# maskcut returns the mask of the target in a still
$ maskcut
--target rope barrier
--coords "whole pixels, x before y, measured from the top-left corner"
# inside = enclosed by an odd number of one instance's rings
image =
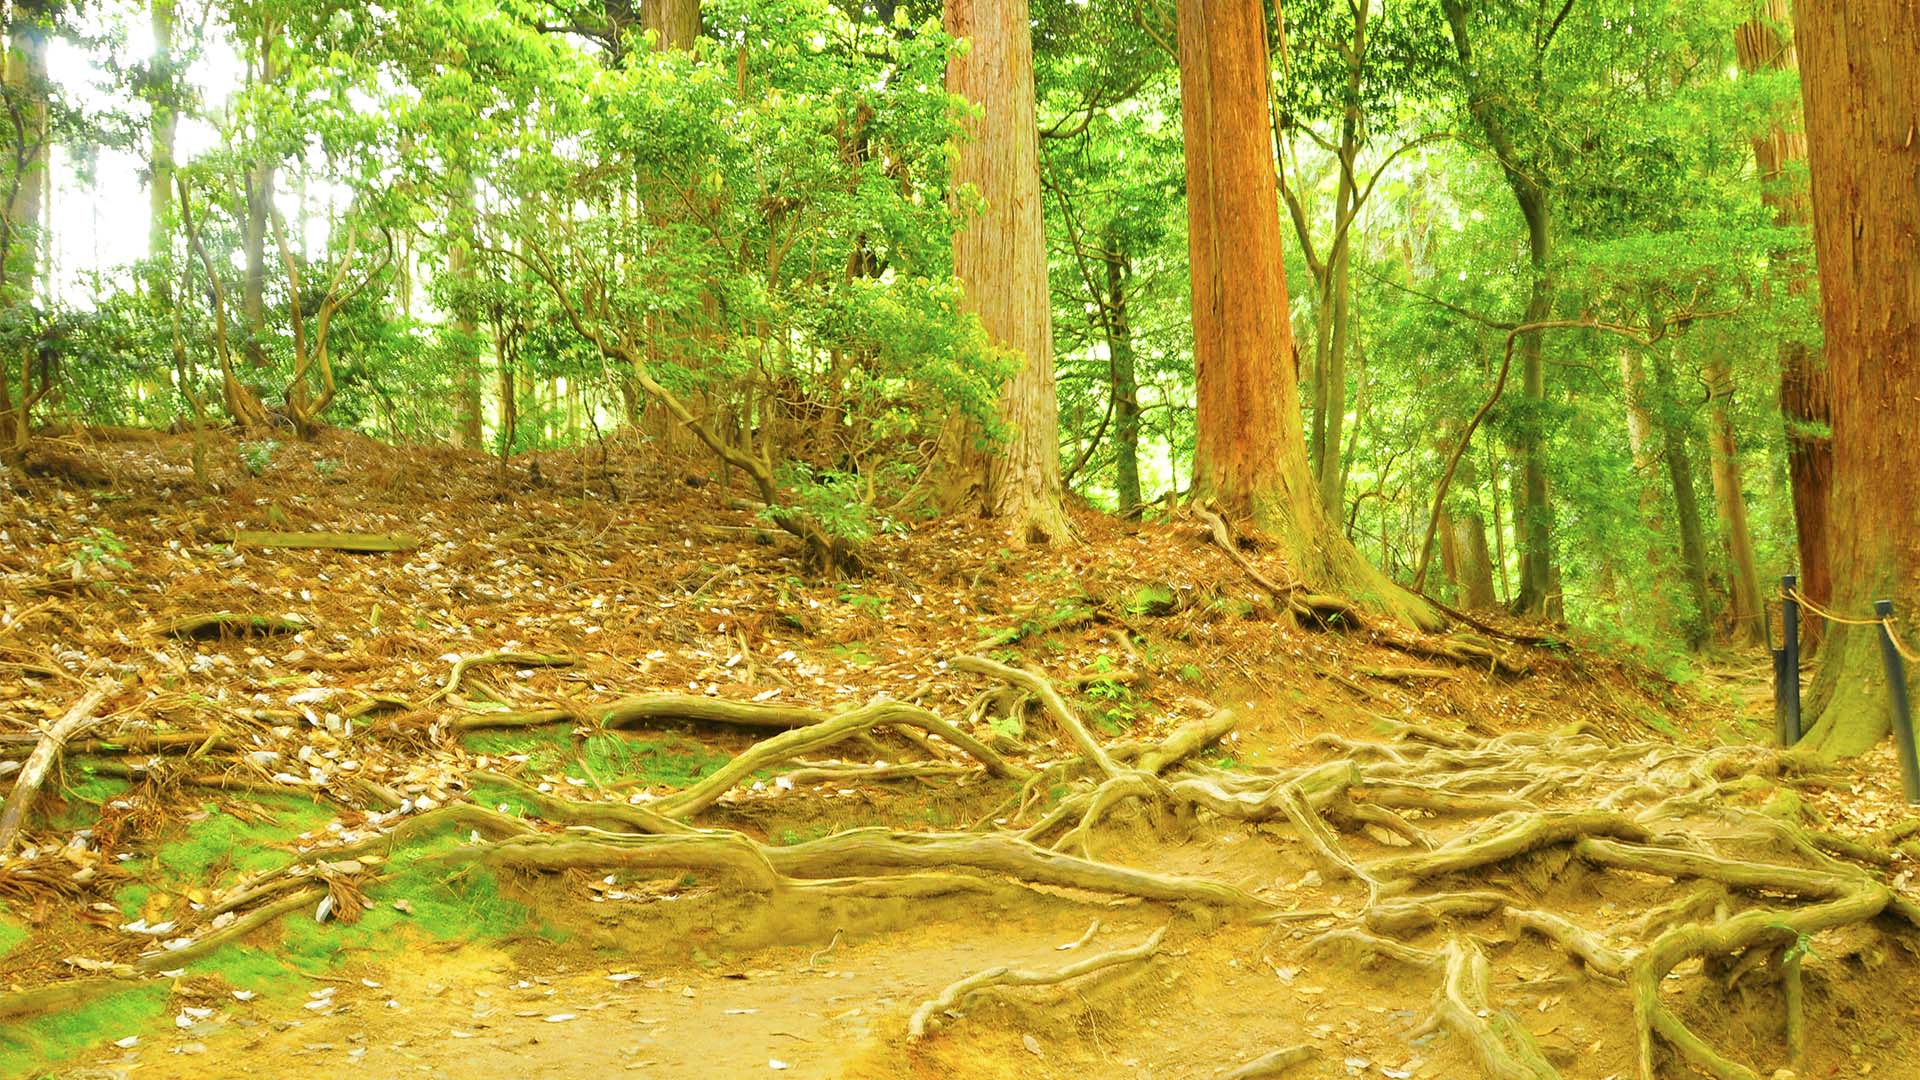
[[[1920,655],[1910,650],[1895,631],[1895,617],[1860,619],[1843,616],[1829,610],[1805,597],[1799,589],[1783,590],[1783,596],[1797,602],[1804,608],[1815,615],[1832,623],[1855,626],[1880,626],[1884,628],[1896,651],[1909,663],[1920,664]]]

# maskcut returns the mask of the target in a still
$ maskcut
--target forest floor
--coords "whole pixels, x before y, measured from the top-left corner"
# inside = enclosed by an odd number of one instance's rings
[[[1765,656],[1742,657],[1676,685],[1613,646],[1575,640],[1545,650],[1474,634],[1496,665],[1452,663],[1441,640],[1303,626],[1188,519],[1143,524],[1080,513],[1083,544],[1052,550],[1012,547],[984,522],[941,521],[878,537],[862,577],[823,580],[716,475],[632,446],[497,461],[451,450],[394,450],[341,434],[270,448],[212,440],[209,490],[193,483],[186,438],[93,432],[50,444],[26,469],[0,469],[0,790],[14,787],[58,718],[78,729],[14,841],[0,841],[0,1076],[555,1076],[1532,1078],[1920,1076],[1920,894],[1909,881],[1920,823],[1902,807],[1890,754],[1837,766],[1773,749]],[[249,531],[384,536],[386,553],[300,548]],[[1272,581],[1286,572],[1256,546],[1242,552]]]

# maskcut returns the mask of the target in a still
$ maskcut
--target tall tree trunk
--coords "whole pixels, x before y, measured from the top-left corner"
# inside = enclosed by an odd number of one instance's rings
[[[1495,563],[1501,604],[1507,604],[1511,602],[1512,592],[1506,549],[1506,528],[1501,507],[1499,479],[1499,462],[1497,440],[1486,441],[1490,476],[1487,487],[1492,518]]]
[[[1833,450],[1830,438],[1831,413],[1829,376],[1821,355],[1811,343],[1790,335],[1780,344],[1780,406],[1787,439],[1788,464],[1798,544],[1800,590],[1817,604],[1828,604],[1832,597],[1829,527],[1829,503],[1833,477]],[[1777,225],[1808,229],[1813,224],[1808,192],[1794,173],[1808,154],[1801,114],[1792,110],[1780,116],[1768,132],[1753,141],[1763,200],[1773,209]],[[1736,51],[1742,71],[1797,71],[1797,52],[1788,36],[1793,19],[1787,0],[1759,0],[1756,17],[1735,30]],[[1816,283],[1810,268],[1791,253],[1776,253],[1790,295],[1806,296]],[[1824,633],[1824,623],[1813,619],[1803,627],[1803,639],[1811,648]]]
[[[478,327],[471,310],[471,301],[463,299],[453,313],[452,328],[458,354],[454,359],[457,415],[456,442],[464,449],[480,449],[484,442],[483,374],[477,345]],[[449,246],[447,271],[470,297],[474,274],[470,244],[464,237],[455,241]]]
[[[1064,508],[1059,452],[1050,299],[1041,205],[1030,24],[1026,0],[946,0],[945,24],[949,34],[971,40],[970,50],[948,61],[947,88],[984,109],[984,118],[967,120],[952,176],[955,185],[973,184],[986,204],[954,237],[955,272],[965,285],[967,307],[978,315],[991,342],[1019,354],[1023,363],[1001,394],[999,409],[1007,440],[982,462],[974,453],[962,453],[963,471],[984,475],[979,504],[989,516],[1005,520],[1030,541],[1047,542],[1071,540],[1073,530]]]
[[[1516,447],[1522,463],[1513,514],[1521,563],[1519,590],[1511,604],[1517,614],[1546,615],[1555,590],[1552,562],[1552,511],[1547,492],[1546,442],[1544,434],[1545,376],[1542,332],[1533,330],[1519,340],[1523,395],[1528,409]],[[1466,0],[1442,0],[1463,79],[1469,92],[1469,111],[1492,147],[1527,226],[1531,281],[1525,324],[1545,321],[1553,312],[1551,195],[1545,183],[1523,168],[1496,93],[1482,84],[1469,28],[1469,10]]]
[[[31,305],[36,294],[46,243],[43,215],[48,195],[49,117],[47,50],[50,17],[36,5],[16,4],[9,29],[3,75],[8,101],[9,157],[0,173],[7,183],[5,232],[0,244],[0,303],[7,307]],[[0,386],[12,380],[13,385],[0,396],[0,450],[15,456],[24,454],[29,444],[33,404],[46,387],[35,388],[34,376],[38,359],[36,346],[29,340],[0,374]]]
[[[242,317],[246,333],[244,353],[249,367],[256,369],[267,367],[268,360],[264,346],[266,327],[265,307],[266,247],[275,188],[275,171],[272,162],[263,160],[248,166],[243,175],[245,214],[242,232],[245,264],[242,288]],[[273,83],[275,75],[272,59],[273,35],[271,31],[262,31],[259,41],[258,82],[263,85]]]
[[[452,327],[459,354],[455,358],[455,384],[457,415],[456,441],[465,449],[480,449],[484,442],[483,372],[479,346],[478,321],[475,314],[477,280],[473,259],[477,241],[474,205],[475,192],[471,176],[463,172],[455,177],[451,189],[460,201],[448,221],[450,231],[446,270],[455,283],[460,300],[454,305]]]
[[[678,50],[691,50],[701,31],[702,25],[699,0],[645,0],[642,9],[643,28],[657,33],[662,48]]]
[[[1485,521],[1478,508],[1479,488],[1475,463],[1469,453],[1463,454],[1457,465],[1450,490],[1456,493],[1456,500],[1447,513],[1448,542],[1454,553],[1454,569],[1448,572],[1459,591],[1460,604],[1469,609],[1485,609],[1495,606],[1492,564],[1487,538]]]
[[[1353,221],[1358,217],[1361,198],[1355,174],[1362,135],[1360,94],[1365,70],[1371,0],[1360,0],[1351,6],[1353,32],[1346,49],[1348,75],[1343,103],[1334,235],[1327,266],[1331,321],[1325,365],[1320,372],[1320,409],[1314,425],[1320,434],[1320,451],[1314,460],[1321,499],[1329,514],[1337,520],[1343,517],[1346,470],[1342,444],[1347,400],[1346,363],[1350,331],[1350,256]]]
[[[1912,648],[1920,612],[1920,501],[1900,486],[1920,472],[1920,298],[1920,82],[1912,66],[1920,51],[1920,7],[1909,0],[1799,0],[1795,7],[1808,140],[1815,236],[1821,285],[1826,361],[1832,380],[1833,518],[1845,524],[1832,541],[1833,606],[1848,617],[1868,616],[1876,599],[1892,599],[1901,618],[1897,628]],[[1889,706],[1875,627],[1833,626],[1809,698],[1809,714],[1818,718],[1807,743],[1828,754],[1864,752],[1888,731]]]
[[[1265,4],[1260,0],[1178,0],[1179,59],[1187,175],[1197,403],[1194,493],[1235,516],[1246,517],[1277,540],[1295,575],[1316,587],[1344,591],[1365,605],[1424,626],[1438,626],[1436,613],[1369,565],[1327,515],[1307,462],[1294,370],[1271,130]]]
[[[1122,515],[1130,515],[1140,507],[1142,498],[1139,470],[1139,447],[1141,422],[1136,364],[1128,303],[1128,291],[1131,279],[1131,261],[1115,225],[1109,225],[1103,246],[1108,298],[1105,322],[1111,364],[1116,484],[1118,509]]]
[[[1731,416],[1733,381],[1728,363],[1717,359],[1707,366],[1706,375],[1710,390],[1709,426],[1711,469],[1716,501],[1728,548],[1731,633],[1734,641],[1744,644],[1757,644],[1765,641],[1765,628],[1756,556],[1747,513],[1737,442]]]
[[[176,96],[177,91],[172,59],[175,0],[151,0],[150,20],[154,43],[152,82],[147,92],[150,106],[149,196],[149,241],[148,258],[157,265],[148,280],[149,292],[162,303],[168,302],[170,294],[169,274],[161,265],[170,251],[172,242],[171,223],[177,118]]]
[[[1689,647],[1696,649],[1704,645],[1711,620],[1711,601],[1707,580],[1706,547],[1695,478],[1691,426],[1675,415],[1678,405],[1674,398],[1673,375],[1670,357],[1657,350],[1652,358],[1657,406],[1653,416],[1663,438],[1663,456],[1673,496],[1685,583],[1695,611],[1683,630]]]

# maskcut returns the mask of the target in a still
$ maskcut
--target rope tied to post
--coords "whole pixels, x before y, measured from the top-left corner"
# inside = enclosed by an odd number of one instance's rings
[[[1810,600],[1797,588],[1782,590],[1782,596],[1798,603],[1809,612],[1831,623],[1855,626],[1880,626],[1885,629],[1888,640],[1905,661],[1920,665],[1920,654],[1911,650],[1901,638],[1895,628],[1896,617],[1892,615],[1868,618],[1852,618],[1838,614]]]

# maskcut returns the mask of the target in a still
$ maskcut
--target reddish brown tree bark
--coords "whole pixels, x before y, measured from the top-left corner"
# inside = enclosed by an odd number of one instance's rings
[[[1063,506],[1045,233],[1042,219],[1030,25],[1027,0],[946,0],[945,25],[948,32],[970,42],[965,52],[948,61],[947,88],[980,107],[983,115],[967,119],[953,174],[954,185],[972,185],[985,204],[969,216],[954,241],[956,274],[965,286],[967,307],[978,315],[991,342],[1019,354],[1023,363],[1001,394],[999,410],[1007,439],[986,456],[963,451],[951,485],[960,489],[954,503],[979,505],[989,516],[1005,520],[1028,539],[1042,542],[1069,539],[1073,532]]]
[[[1892,598],[1903,617],[1900,630],[1911,644],[1920,614],[1920,503],[1910,486],[1920,474],[1920,245],[1920,80],[1913,65],[1920,52],[1920,6],[1909,0],[1799,0],[1794,12],[1800,53],[1827,366],[1832,380],[1833,521],[1833,607],[1848,616],[1868,616],[1876,599]],[[1869,748],[1889,730],[1888,700],[1876,628],[1835,625],[1808,700],[1809,714],[1819,717],[1807,743],[1828,754],[1853,754]]]
[[[1787,438],[1789,471],[1798,543],[1800,590],[1817,603],[1828,604],[1832,595],[1829,548],[1829,501],[1833,472],[1829,378],[1821,355],[1808,342],[1789,337],[1780,348],[1780,405]],[[1781,115],[1768,132],[1754,140],[1754,153],[1766,204],[1774,210],[1777,225],[1810,227],[1811,209],[1806,188],[1791,174],[1807,157],[1807,141],[1797,112]],[[1788,35],[1793,23],[1787,0],[1762,0],[1755,18],[1735,29],[1736,54],[1743,72],[1798,70],[1797,55]],[[1786,286],[1793,296],[1806,295],[1814,284],[1811,269],[1794,259],[1786,262]],[[1805,627],[1810,647],[1820,639],[1821,624],[1816,619]]]
[[[699,0],[646,0],[642,8],[643,28],[657,33],[661,47],[670,49],[690,50],[699,36],[702,24]]]
[[[1178,31],[1188,202],[1197,402],[1194,491],[1278,540],[1294,574],[1315,587],[1344,591],[1368,607],[1426,626],[1438,625],[1435,613],[1367,563],[1327,516],[1306,457],[1294,366],[1272,138],[1265,6],[1261,0],[1178,0]]]

